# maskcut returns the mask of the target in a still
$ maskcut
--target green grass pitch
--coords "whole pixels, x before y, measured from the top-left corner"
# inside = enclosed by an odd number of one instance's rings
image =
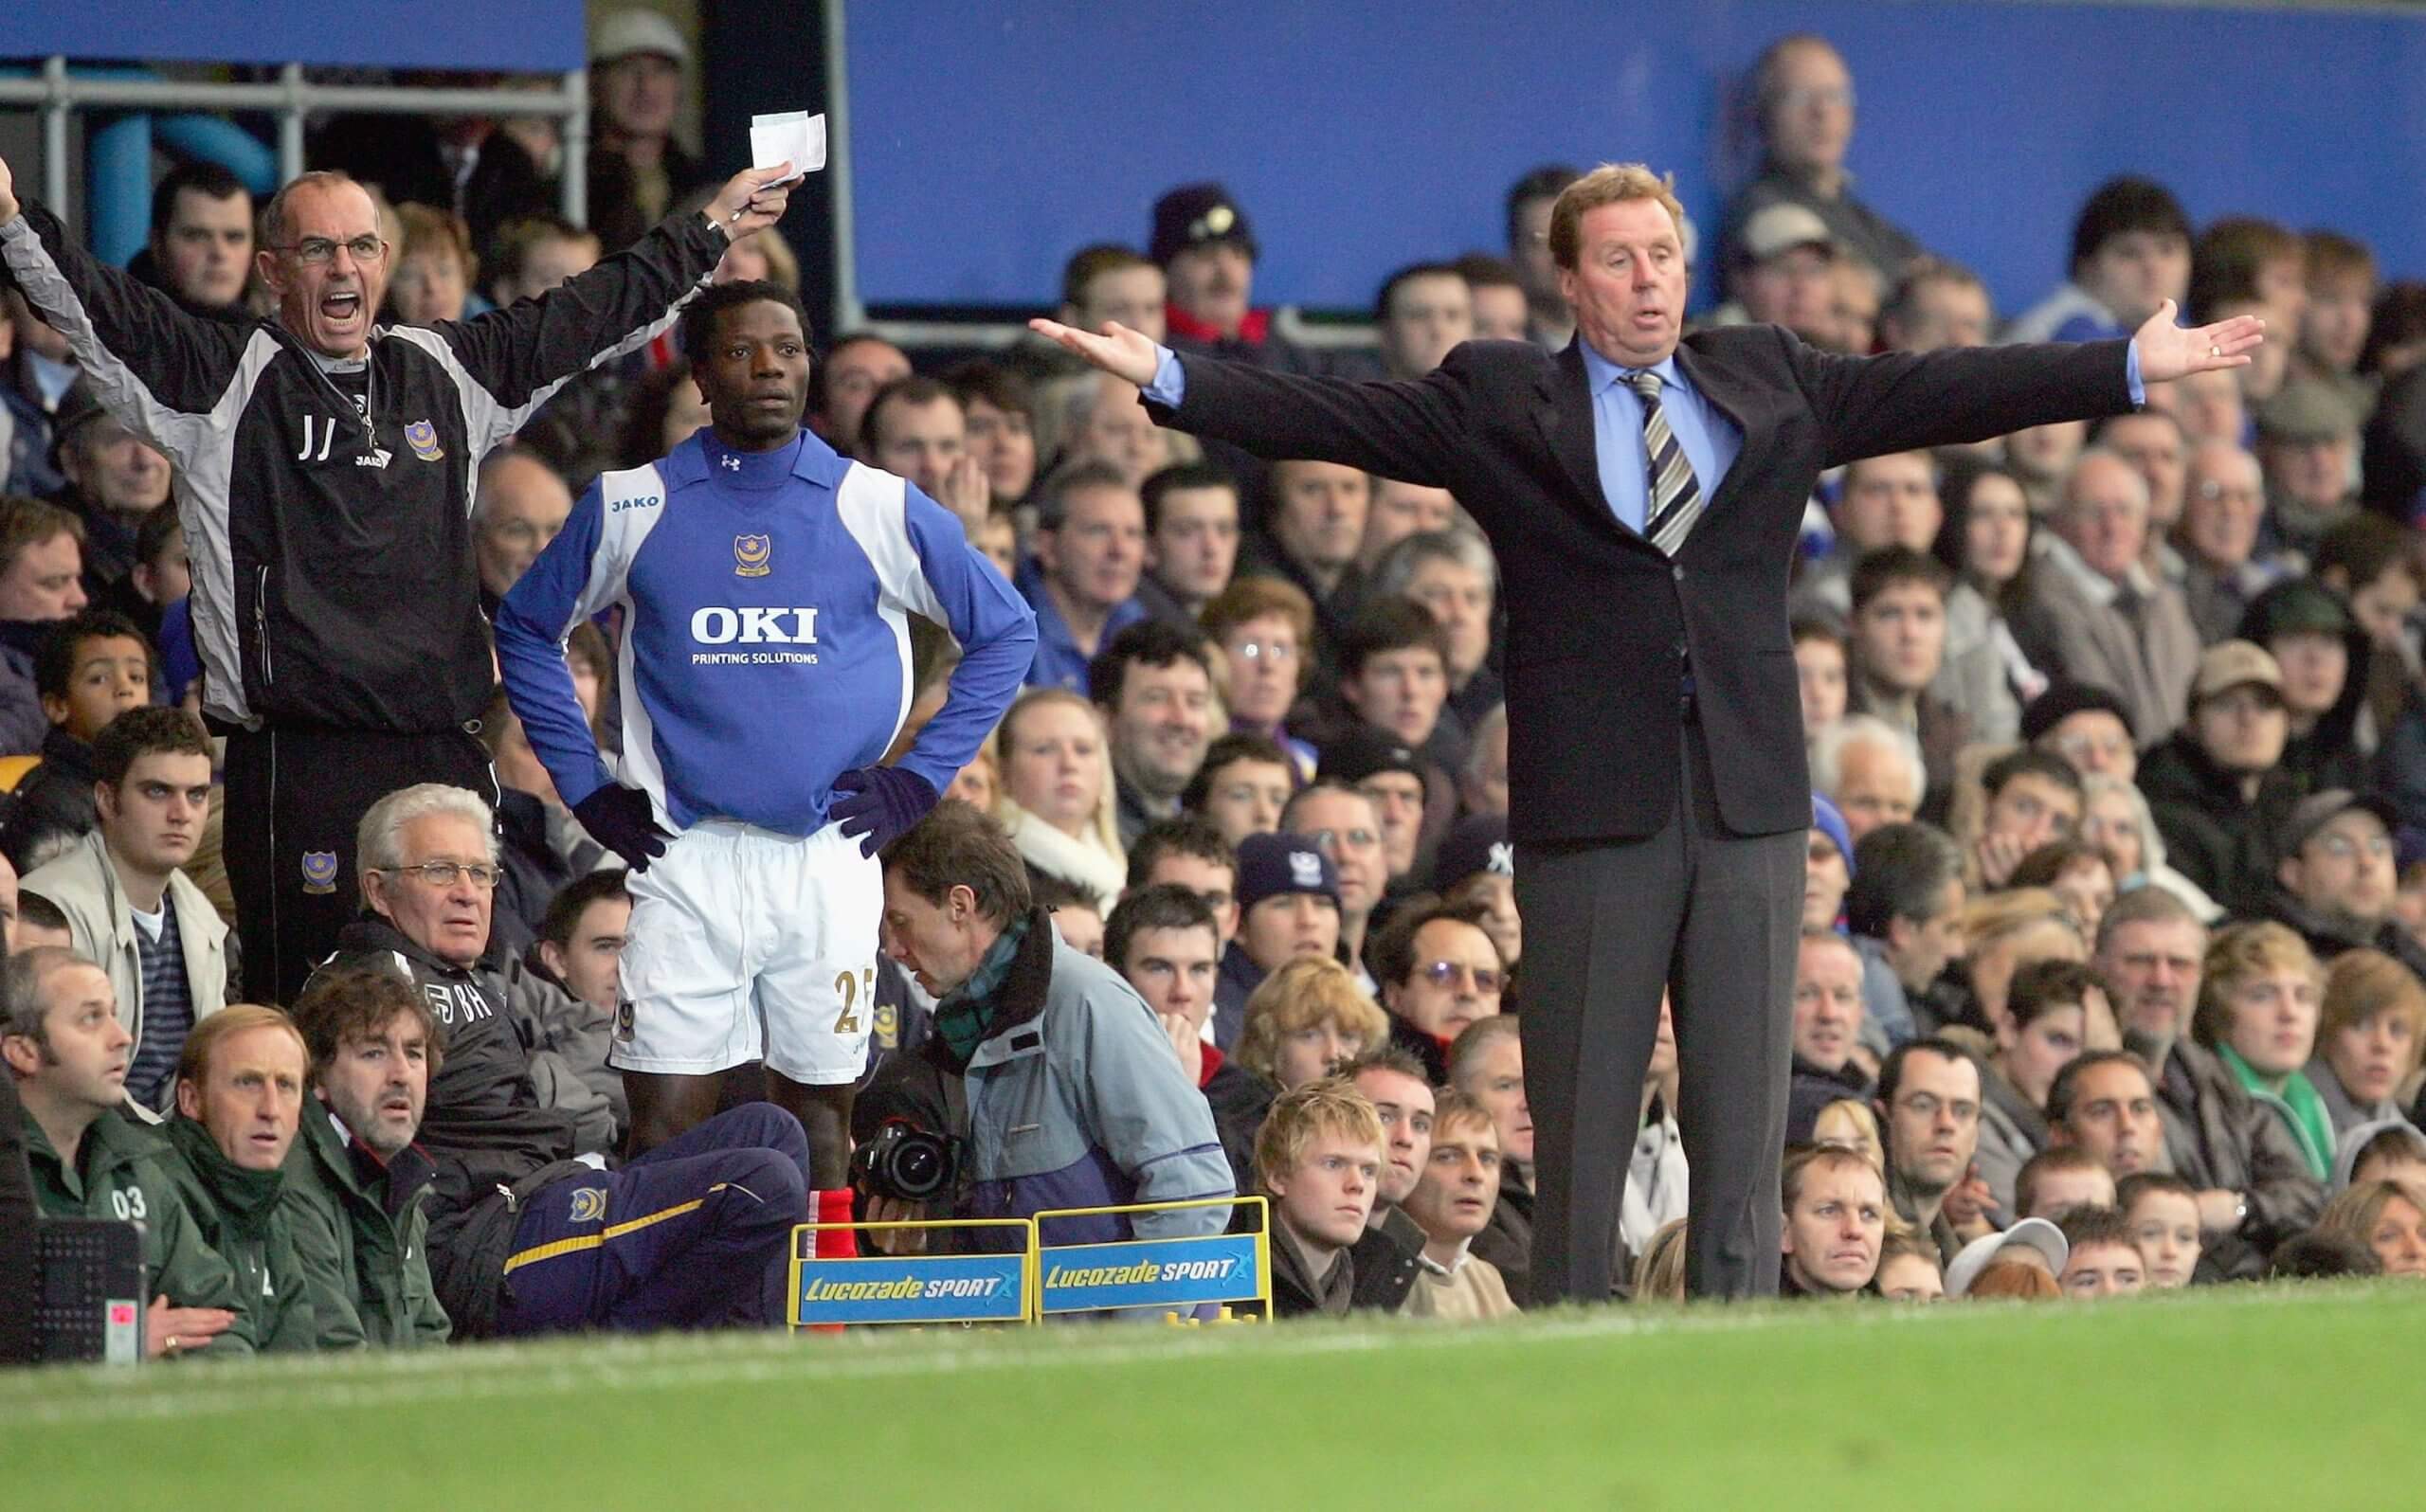
[[[845,1336],[617,1339],[130,1371],[54,1370],[0,1375],[0,1506],[44,1512],[355,1507],[515,1512],[559,1508],[1926,1508],[1962,1512],[2069,1505],[2389,1507],[2426,1503],[2417,1460],[2426,1287],[2382,1283],[2234,1289],[2089,1305],[1602,1309],[1463,1331],[1390,1323],[1204,1328],[1102,1325],[1003,1333],[858,1331]]]

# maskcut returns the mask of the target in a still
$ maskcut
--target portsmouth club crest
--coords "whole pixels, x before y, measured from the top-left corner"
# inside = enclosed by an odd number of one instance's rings
[[[734,537],[733,548],[736,576],[750,578],[768,576],[770,570],[771,538],[765,534],[741,534]]]
[[[433,423],[428,419],[407,423],[403,434],[414,456],[420,459],[432,462],[442,460],[445,455],[439,441]]]
[[[334,893],[338,871],[338,857],[334,851],[308,851],[301,854],[300,864],[304,893],[323,895]]]

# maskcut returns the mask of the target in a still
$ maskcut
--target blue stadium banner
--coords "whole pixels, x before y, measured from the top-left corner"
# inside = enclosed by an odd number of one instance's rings
[[[1043,1315],[1109,1308],[1142,1307],[1183,1307],[1258,1299],[1262,1293],[1258,1262],[1258,1235],[1250,1233],[1042,1248],[1040,1252],[1039,1311]]]
[[[73,61],[136,60],[152,63],[178,62],[559,72],[582,66],[587,56],[586,11],[581,0],[486,0],[475,9],[453,0],[389,0],[351,9],[337,25],[325,9],[288,0],[249,0],[234,5],[198,6],[180,0],[87,0],[75,4],[37,2],[10,7],[2,37],[8,58],[66,57]]]
[[[1026,1256],[1015,1253],[923,1257],[799,1258],[794,1297],[794,1325],[990,1323],[1024,1323],[1029,1306],[1024,1283]]]

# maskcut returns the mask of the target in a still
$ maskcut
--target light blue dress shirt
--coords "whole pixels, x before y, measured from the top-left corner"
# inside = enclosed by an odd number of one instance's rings
[[[1608,361],[1579,338],[1594,411],[1596,459],[1604,495],[1617,519],[1638,533],[1642,531],[1648,495],[1648,475],[1643,442],[1641,400],[1623,378],[1631,371]],[[1650,369],[1662,379],[1660,402],[1670,426],[1694,473],[1705,508],[1714,499],[1743,443],[1740,429],[1686,380],[1672,356]],[[1184,398],[1185,371],[1169,348],[1159,348],[1157,371],[1143,394],[1155,403],[1175,408]],[[2127,351],[2127,386],[2135,407],[2146,402],[2136,338]]]
[[[1648,477],[1643,434],[1643,403],[1627,379],[1634,370],[1609,362],[1586,342],[1579,341],[1593,405],[1596,458],[1604,498],[1619,520],[1638,534],[1644,527],[1648,500]],[[1672,356],[1648,369],[1661,379],[1660,405],[1669,425],[1694,474],[1705,510],[1716,495],[1743,443],[1739,428],[1693,387]]]

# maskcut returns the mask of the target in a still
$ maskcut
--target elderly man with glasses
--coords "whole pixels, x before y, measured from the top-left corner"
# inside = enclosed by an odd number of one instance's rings
[[[381,797],[363,818],[355,842],[365,915],[341,932],[339,948],[314,978],[360,969],[404,978],[427,999],[442,1039],[416,1144],[437,1166],[428,1202],[428,1251],[434,1287],[459,1338],[603,1327],[636,1330],[784,1322],[791,1226],[807,1220],[808,1143],[796,1118],[762,1102],[723,1113],[608,1173],[600,1151],[585,1148],[573,1115],[542,1095],[543,1074],[503,1001],[490,995],[478,969],[488,945],[492,900],[499,871],[490,807],[469,790],[425,783]]]
[[[772,223],[786,207],[780,168],[736,174],[700,212],[679,215],[556,291],[480,316],[421,327],[375,324],[395,258],[368,190],[340,172],[301,174],[268,202],[254,266],[276,304],[268,320],[205,318],[91,257],[45,207],[19,202],[8,163],[0,162],[0,265],[35,311],[63,334],[112,416],[168,458],[193,569],[192,638],[206,671],[205,712],[224,735],[229,808],[255,821],[231,830],[226,855],[256,999],[286,1001],[331,945],[355,906],[351,846],[356,820],[382,792],[430,780],[491,792],[478,724],[494,680],[470,525],[479,463],[569,380],[655,337],[736,240]]]

